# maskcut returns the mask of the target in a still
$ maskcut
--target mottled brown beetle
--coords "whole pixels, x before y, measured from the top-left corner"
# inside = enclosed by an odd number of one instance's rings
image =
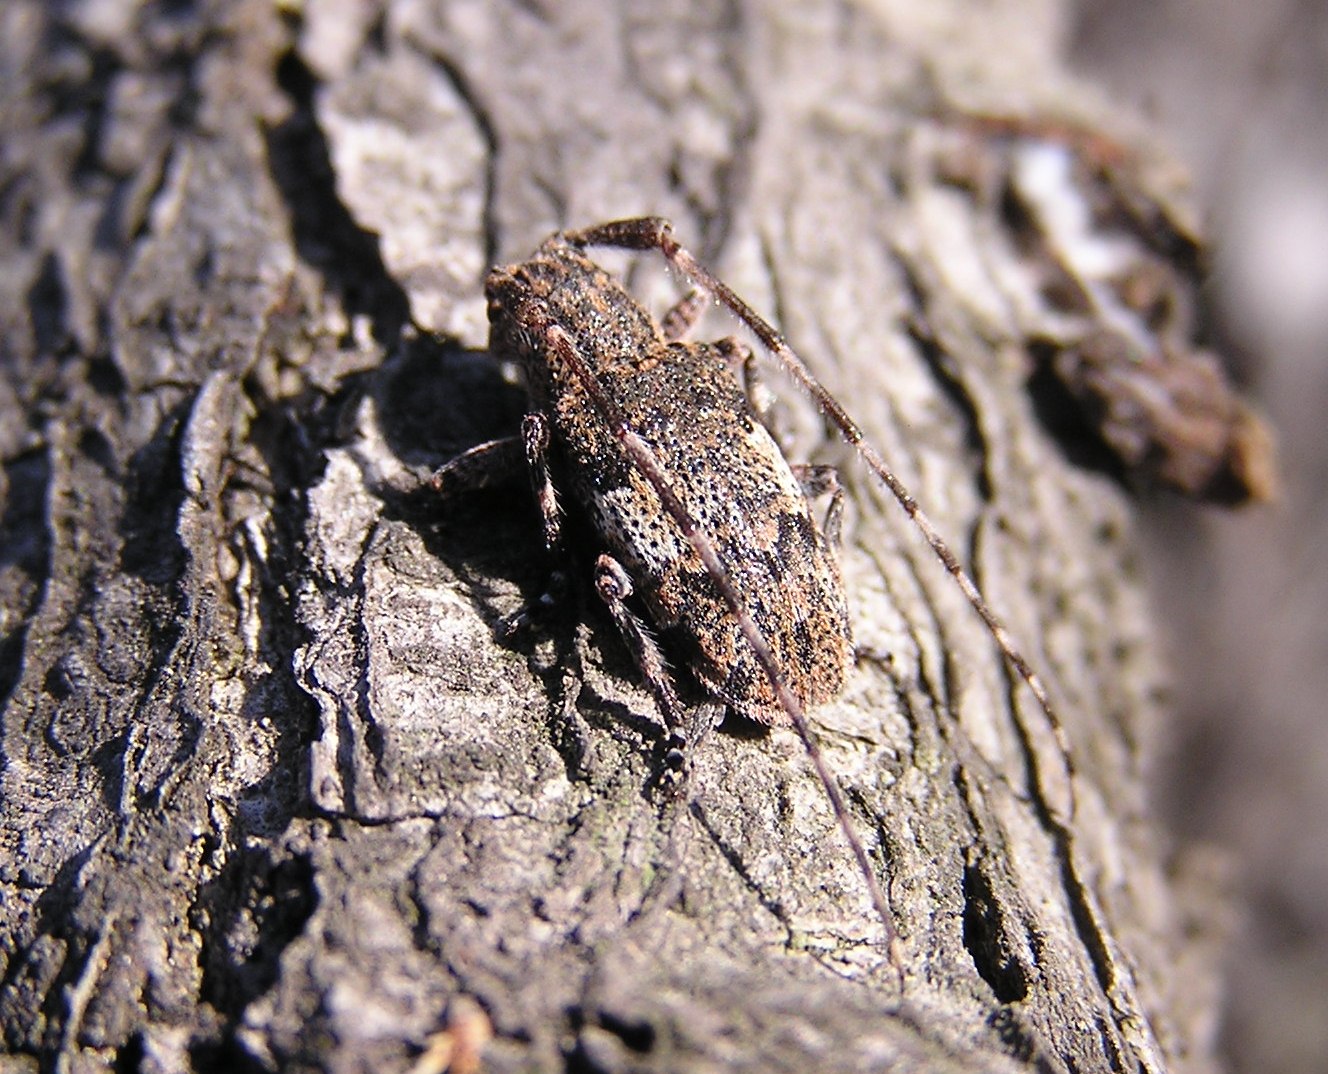
[[[1044,688],[943,539],[853,422],[772,327],[674,240],[668,221],[643,217],[552,235],[527,262],[491,271],[486,284],[493,356],[520,361],[535,408],[524,420],[521,445],[536,488],[549,549],[560,548],[563,528],[550,460],[610,551],[596,565],[596,585],[654,694],[673,739],[672,758],[679,763],[690,731],[652,627],[671,638],[708,694],[742,715],[763,723],[790,722],[802,739],[884,925],[896,970],[893,921],[885,897],[837,787],[808,728],[805,709],[837,696],[852,658],[850,627],[837,563],[807,501],[806,491],[835,493],[826,529],[837,530],[837,484],[824,469],[794,473],[730,371],[747,353],[732,339],[698,345],[679,340],[701,307],[686,298],[658,326],[628,291],[582,252],[589,245],[660,251],[670,264],[739,317],[813,399],[899,501],[992,632],[1006,657],[1034,692],[1064,749],[1062,730]],[[515,439],[481,444],[438,471],[436,487],[468,483],[475,468],[517,456]],[[648,626],[631,612],[625,601],[635,590],[652,618]]]
[[[730,368],[743,354],[736,342],[686,343],[677,340],[688,319],[671,316],[662,330],[621,285],[563,236],[554,236],[525,263],[491,272],[487,285],[493,352],[520,360],[535,410],[526,420],[525,440],[532,473],[537,474],[549,545],[560,542],[559,518],[549,482],[546,445],[556,445],[564,486],[590,516],[609,553],[596,565],[597,588],[655,688],[669,726],[678,726],[676,704],[652,646],[623,603],[633,588],[670,650],[684,657],[705,692],[743,716],[766,724],[789,721],[709,572],[590,394],[596,388],[617,410],[619,419],[648,445],[690,518],[708,535],[751,617],[770,646],[785,682],[804,707],[838,696],[852,655],[847,608],[836,563],[796,475],[748,403]]]

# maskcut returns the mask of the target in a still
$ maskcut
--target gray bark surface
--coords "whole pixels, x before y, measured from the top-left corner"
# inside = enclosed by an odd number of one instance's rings
[[[2,14],[4,67],[0,581],[5,618],[0,657],[0,1029],[13,1070],[407,1070],[469,996],[493,1024],[484,1070],[1211,1070],[1221,903],[1204,862],[1170,848],[1147,801],[1165,691],[1137,566],[1129,502],[1112,476],[1074,464],[1038,419],[1027,389],[1029,340],[1063,332],[1062,317],[1025,276],[1001,198],[984,196],[983,133],[959,116],[1047,116],[1094,131],[1111,111],[1062,72],[1054,4],[726,3],[417,3],[329,6],[45,4],[18,1]],[[869,902],[793,734],[723,728],[700,744],[685,810],[659,800],[656,712],[609,620],[583,584],[540,634],[504,644],[493,629],[545,581],[536,516],[524,489],[489,491],[442,505],[408,489],[464,447],[516,430],[524,401],[485,353],[485,267],[525,256],[550,230],[645,212],[672,217],[682,238],[791,338],[916,493],[1051,686],[1072,756],[908,521],[773,371],[766,374],[791,458],[838,464],[849,501],[842,561],[861,656],[842,699],[815,712],[815,727],[888,888],[905,969],[902,997]],[[1184,220],[1164,170],[1140,164],[1141,188],[1169,221]],[[678,287],[641,263],[637,291],[659,311]]]

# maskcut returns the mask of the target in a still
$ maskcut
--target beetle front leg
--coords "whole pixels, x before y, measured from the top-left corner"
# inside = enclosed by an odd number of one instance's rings
[[[682,340],[694,326],[699,319],[709,301],[709,296],[698,288],[693,288],[676,303],[665,315],[661,322],[662,333],[667,341],[673,342]]]
[[[566,573],[561,565],[564,558],[562,515],[548,460],[548,450],[551,434],[548,419],[541,412],[532,412],[523,417],[520,440],[532,488],[541,517],[544,544],[550,560],[549,578],[544,592],[537,601],[504,618],[499,627],[499,635],[510,639],[526,628],[536,616],[546,612],[559,603],[567,587]]]
[[[517,437],[506,437],[475,445],[436,470],[430,479],[430,484],[435,492],[445,498],[464,492],[471,492],[506,483],[518,477],[522,466],[522,446]]]
[[[551,434],[548,418],[538,411],[524,415],[521,428],[521,437],[533,490],[543,523],[543,534],[546,550],[552,554],[560,554],[562,547],[562,513],[551,474],[548,457]]]

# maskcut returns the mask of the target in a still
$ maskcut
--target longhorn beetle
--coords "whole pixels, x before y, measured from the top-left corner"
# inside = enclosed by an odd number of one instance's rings
[[[859,868],[901,978],[891,911],[838,788],[810,732],[805,710],[838,695],[853,654],[846,605],[831,543],[813,518],[804,490],[835,492],[826,529],[837,530],[838,485],[824,470],[795,471],[784,458],[728,368],[751,355],[732,339],[696,345],[679,339],[701,310],[693,295],[683,299],[659,326],[623,286],[586,255],[588,246],[657,252],[697,287],[734,313],[809,395],[900,503],[994,636],[1003,654],[1037,698],[1067,758],[1063,727],[1041,682],[944,540],[854,422],[773,327],[675,240],[669,222],[649,216],[554,234],[525,262],[491,271],[486,282],[492,354],[520,361],[534,408],[523,421],[521,442],[542,512],[546,545],[556,552],[562,543],[561,511],[550,465],[553,454],[572,494],[609,551],[597,560],[596,586],[654,695],[669,732],[670,762],[680,768],[689,728],[652,628],[677,642],[699,684],[716,700],[759,723],[789,722],[798,734]],[[514,455],[516,444],[510,440],[479,444],[441,469],[433,479],[440,492],[469,481],[475,471]],[[652,622],[642,624],[625,602],[637,590]]]

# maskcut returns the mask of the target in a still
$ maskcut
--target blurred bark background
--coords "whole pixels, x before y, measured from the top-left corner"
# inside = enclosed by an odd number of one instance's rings
[[[1073,38],[1075,58],[1123,99],[1148,109],[1192,171],[1216,241],[1209,297],[1222,347],[1262,402],[1279,438],[1285,494],[1275,509],[1227,515],[1166,500],[1149,502],[1143,529],[1159,615],[1169,634],[1168,651],[1176,669],[1177,734],[1159,788],[1166,813],[1185,836],[1217,843],[1232,853],[1243,913],[1231,955],[1223,1046],[1234,1070],[1294,1073],[1320,1069],[1328,1049],[1328,901],[1328,832],[1305,818],[1328,816],[1328,620],[1328,569],[1320,553],[1328,523],[1328,442],[1322,427],[1328,400],[1328,216],[1328,115],[1328,12],[1322,4],[1295,0],[1252,6],[1237,1],[1113,2],[1085,5]]]
[[[1112,324],[1050,238],[1052,205],[1034,190],[1033,165],[1064,167],[1052,201],[1080,193],[1180,311],[1203,255],[1178,173],[1127,113],[1066,71],[1067,45],[1103,39],[1060,4],[682,3],[26,3],[4,7],[0,439],[2,467],[0,1030],[15,1070],[437,1070],[465,1028],[492,1021],[487,1070],[945,1069],[1212,1070],[1219,1065],[1216,1024],[1230,869],[1204,845],[1174,844],[1152,808],[1170,704],[1138,558],[1129,475],[1056,394],[1031,392],[1040,353],[1088,354]],[[901,931],[902,998],[856,876],[791,734],[727,727],[702,744],[685,810],[657,798],[654,711],[606,617],[583,592],[539,636],[500,646],[492,626],[539,590],[545,571],[525,490],[495,490],[444,507],[413,491],[423,473],[470,444],[514,430],[524,401],[484,353],[486,266],[524,256],[553,228],[647,212],[672,216],[680,235],[786,332],[850,406],[963,556],[1051,683],[1071,744],[1071,760],[918,536],[775,373],[767,374],[791,457],[840,465],[850,500],[843,561],[862,657],[842,701],[817,712],[817,727],[889,889]],[[678,291],[658,269],[608,257],[657,311]],[[1158,323],[1183,353],[1197,330],[1182,312]],[[1233,525],[1205,515],[1188,533]]]

